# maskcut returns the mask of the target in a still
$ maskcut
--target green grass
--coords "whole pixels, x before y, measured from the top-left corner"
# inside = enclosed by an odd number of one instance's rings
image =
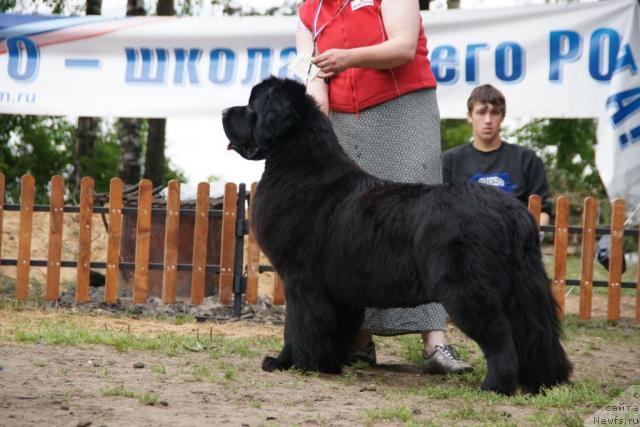
[[[166,375],[167,373],[166,367],[163,365],[154,365],[156,366],[152,366],[151,371],[157,374],[163,375]]]
[[[122,397],[133,398],[138,399],[141,404],[146,405],[155,405],[159,402],[159,398],[158,394],[151,392],[139,392],[126,388],[122,386],[117,386],[119,387],[114,387],[103,390],[102,395],[109,397]]]
[[[40,358],[35,358],[32,363],[33,363],[34,366],[40,368],[46,367],[46,362],[44,359]]]
[[[384,408],[364,411],[365,421],[366,425],[371,425],[378,421],[398,421],[406,423],[414,420],[414,415],[411,409],[406,406],[396,406],[398,407]]]
[[[537,427],[556,427],[560,426],[573,427],[582,427],[586,414],[573,410],[562,410],[557,413],[550,413],[547,411],[539,411],[526,417],[525,420],[529,422],[530,425]]]
[[[203,337],[169,334],[154,336],[132,334],[120,331],[91,330],[72,320],[38,320],[30,324],[16,325],[9,328],[0,336],[0,340],[5,340],[30,343],[41,343],[76,346],[81,345],[106,345],[124,353],[130,350],[159,351],[171,356],[179,355],[197,348],[207,352],[214,358],[220,358],[232,355],[245,358],[253,356],[264,351],[279,347],[281,340],[273,338],[237,338],[221,336]]]
[[[189,314],[177,314],[173,319],[173,323],[176,325],[181,325],[189,323],[195,323],[196,321],[194,316]]]
[[[640,345],[640,326],[636,324],[619,324],[615,322],[598,319],[581,320],[578,315],[566,315],[563,321],[565,337],[568,341],[580,337],[595,337],[603,340],[603,346],[606,343],[631,343]],[[599,347],[596,343],[591,343],[591,349],[596,351]]]
[[[452,405],[452,408],[442,412],[442,416],[449,419],[459,421],[472,421],[475,423],[481,423],[482,425],[499,426],[515,426],[515,423],[509,421],[504,411],[497,409],[490,408],[471,404],[467,402],[463,402],[458,405]]]

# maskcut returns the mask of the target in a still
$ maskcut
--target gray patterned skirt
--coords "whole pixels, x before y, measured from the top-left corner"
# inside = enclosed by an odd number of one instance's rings
[[[366,171],[381,178],[399,182],[416,183],[442,183],[440,133],[440,120],[435,89],[426,89],[409,93],[380,105],[369,108],[357,114],[331,112],[330,117],[339,141],[347,153]],[[394,335],[433,330],[444,330],[447,315],[441,304],[431,303],[411,308],[395,308],[387,309],[367,308],[363,327],[378,335]]]

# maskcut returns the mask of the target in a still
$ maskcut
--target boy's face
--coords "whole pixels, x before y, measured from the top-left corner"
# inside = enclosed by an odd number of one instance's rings
[[[478,142],[489,143],[495,142],[500,139],[500,127],[504,117],[501,111],[491,104],[476,102],[473,106],[472,110],[468,115],[467,119],[472,126],[473,136]]]

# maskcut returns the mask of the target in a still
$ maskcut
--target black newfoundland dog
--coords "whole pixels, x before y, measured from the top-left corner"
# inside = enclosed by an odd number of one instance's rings
[[[525,392],[539,393],[542,388],[567,382],[572,368],[560,341],[561,327],[548,278],[543,267],[536,226],[530,213],[519,201],[497,189],[474,183],[447,185],[400,184],[379,179],[363,171],[340,147],[330,122],[299,82],[270,78],[253,87],[248,105],[229,108],[223,114],[223,123],[230,147],[249,160],[266,159],[265,171],[254,196],[251,223],[258,243],[284,281],[286,304],[284,346],[277,358],[265,357],[262,367],[267,371],[293,368],[337,374],[346,362],[363,319],[364,307],[410,307],[433,301],[441,302],[457,327],[478,343],[487,359],[488,372],[480,388],[504,394],[514,394],[519,383]]]

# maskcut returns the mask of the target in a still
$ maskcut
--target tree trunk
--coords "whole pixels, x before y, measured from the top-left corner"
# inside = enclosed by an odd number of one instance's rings
[[[141,153],[142,149],[141,140],[141,120],[134,118],[120,118],[118,121],[117,133],[121,149],[121,159],[119,175],[122,180],[127,184],[132,185],[139,184],[141,173]]]
[[[144,0],[127,0],[127,8],[126,15],[129,16],[142,16],[146,15],[146,11],[144,7]]]
[[[150,179],[153,183],[153,187],[164,184],[164,166],[165,158],[164,154],[165,146],[165,139],[166,119],[148,119],[149,127],[147,138],[147,147],[145,159],[144,177]]]
[[[99,118],[89,117],[79,117],[77,121],[77,128],[75,142],[75,158],[74,173],[72,179],[76,188],[78,188],[81,177],[87,173],[84,169],[83,159],[92,153],[94,149],[99,131]],[[101,10],[102,0],[86,0],[85,7],[86,11],[86,15],[101,15]]]
[[[156,186],[164,184],[164,168],[165,158],[164,154],[165,148],[165,141],[166,119],[149,119],[149,131],[147,137],[147,147],[145,160],[144,177],[150,179],[155,187]],[[175,15],[174,0],[158,0],[156,12],[158,16],[170,16]]]
[[[135,118],[118,118],[117,134],[120,144],[121,152],[119,176],[127,185],[137,185],[141,177],[141,154],[142,150],[141,131],[142,120]],[[126,16],[138,16],[147,15],[144,6],[144,0],[127,0]]]

